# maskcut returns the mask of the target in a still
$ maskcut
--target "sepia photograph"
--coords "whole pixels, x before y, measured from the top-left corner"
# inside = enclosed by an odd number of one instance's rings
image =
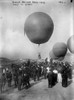
[[[72,0],[0,0],[0,100],[74,100],[74,25],[73,27],[74,21],[74,1]]]

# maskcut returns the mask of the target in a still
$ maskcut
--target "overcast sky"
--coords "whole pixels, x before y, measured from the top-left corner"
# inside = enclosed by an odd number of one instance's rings
[[[68,38],[73,34],[73,30],[72,10],[72,3],[71,5],[70,0],[45,0],[46,1],[45,4],[34,4],[31,6],[20,5],[18,6],[13,6],[12,1],[13,0],[0,0],[0,57],[7,57],[12,59],[25,58],[37,58],[38,53],[40,50],[42,58],[44,58],[49,57],[49,53],[53,46],[56,42],[62,42],[67,43]],[[51,37],[47,43],[41,44],[39,48],[37,44],[33,44],[27,37],[25,32],[24,34],[24,24],[27,17],[34,12],[44,12],[50,15],[54,23],[54,29],[53,33]],[[30,0],[33,1],[41,1],[39,0]],[[29,0],[22,0],[25,1],[31,1]],[[40,0],[43,1],[45,1],[44,0]]]

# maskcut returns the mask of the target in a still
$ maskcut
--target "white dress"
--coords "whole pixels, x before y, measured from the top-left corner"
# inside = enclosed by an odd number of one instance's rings
[[[62,77],[60,73],[58,73],[58,82],[62,82]]]

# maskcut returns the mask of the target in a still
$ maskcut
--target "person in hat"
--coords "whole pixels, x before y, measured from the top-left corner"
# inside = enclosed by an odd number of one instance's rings
[[[53,71],[53,84],[54,86],[57,82],[57,76],[58,72],[55,68]]]
[[[47,75],[48,81],[48,88],[51,88],[52,87],[53,77],[53,71],[51,70],[50,69]]]
[[[3,72],[1,76],[0,83],[1,94],[3,92],[5,84],[6,84],[6,79],[5,72]]]

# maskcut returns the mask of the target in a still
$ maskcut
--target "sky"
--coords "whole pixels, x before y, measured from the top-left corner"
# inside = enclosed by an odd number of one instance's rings
[[[10,59],[26,59],[24,58],[37,59],[38,57],[38,52],[42,53],[41,54],[41,57],[44,58],[49,57],[49,53],[52,49],[55,43],[59,42],[63,42],[67,44],[67,39],[68,41],[69,37],[73,35],[73,9],[72,5],[69,0],[0,0],[0,57],[6,57]],[[32,12],[44,12],[48,14],[52,19],[54,24],[54,28],[53,33],[50,39],[46,43],[42,44],[38,47],[38,45],[31,42],[28,38],[25,32],[24,31],[24,25],[27,18]],[[14,3],[11,3],[16,1],[21,1],[19,2],[26,1],[24,2],[31,1],[39,1],[37,2],[43,1],[43,2],[45,1],[45,4],[35,4],[26,6],[23,4],[24,5],[19,4],[18,6],[12,4]]]

